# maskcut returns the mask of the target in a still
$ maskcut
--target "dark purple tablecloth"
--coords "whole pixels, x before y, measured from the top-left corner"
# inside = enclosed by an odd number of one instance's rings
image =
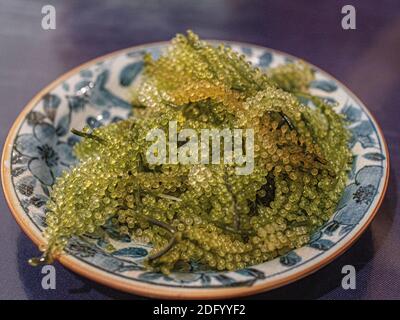
[[[176,33],[190,28],[205,38],[235,40],[262,45],[281,50],[305,59],[334,75],[358,95],[365,103],[381,125],[389,146],[391,157],[391,176],[386,198],[376,218],[357,243],[346,253],[329,265],[315,274],[288,286],[252,297],[260,299],[293,298],[350,299],[400,298],[400,212],[398,203],[400,118],[398,109],[400,104],[400,0],[365,1],[348,0],[328,1],[295,0],[291,1],[205,0],[201,1],[121,0],[100,1],[96,0],[0,0],[0,133],[2,143],[19,112],[35,93],[67,70],[97,56],[119,49],[143,43],[170,39]],[[0,299],[78,299],[139,298],[109,289],[78,276],[57,264],[57,289],[48,291],[42,289],[40,269],[30,268],[25,261],[38,252],[32,243],[22,232],[12,217],[3,197],[0,197]],[[341,267],[346,264],[353,264],[357,270],[357,289],[344,291],[341,287]],[[341,7],[350,3],[356,7],[357,30],[343,30],[341,26]],[[50,3],[56,7],[56,30],[44,31],[41,27],[41,7]]]

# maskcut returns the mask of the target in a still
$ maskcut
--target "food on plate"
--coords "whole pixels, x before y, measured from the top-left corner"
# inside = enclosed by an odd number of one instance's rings
[[[267,261],[308,243],[312,233],[331,217],[344,189],[352,159],[348,145],[349,135],[342,117],[334,111],[329,103],[311,93],[309,87],[314,78],[314,71],[303,62],[291,63],[264,71],[257,68],[228,46],[216,46],[200,40],[197,35],[189,31],[186,35],[177,35],[164,54],[155,61],[149,54],[144,57],[145,66],[138,85],[133,88],[133,115],[125,120],[95,129],[84,128],[72,132],[82,137],[74,150],[79,163],[57,179],[47,205],[46,228],[44,232],[47,242],[42,258],[31,258],[31,264],[50,262],[61,253],[71,237],[89,235],[107,238],[109,227],[139,243],[151,244],[153,248],[145,262],[152,270],[167,273],[176,270],[189,270],[189,264],[195,262],[209,269],[220,270],[235,270]],[[203,129],[227,130],[242,129],[246,132],[238,143],[248,156],[250,141],[252,145],[251,171],[239,175],[237,169],[244,166],[243,162],[213,163],[175,161],[178,156],[192,153],[195,137],[174,140],[175,146],[152,148],[154,141],[149,141],[148,133],[155,129],[160,130],[170,136],[173,129],[179,132],[188,128],[200,138]],[[149,161],[149,150],[153,150],[156,157],[165,154],[167,161],[156,163]],[[254,141],[248,140],[250,133],[252,129]],[[113,251],[111,243],[108,250]]]

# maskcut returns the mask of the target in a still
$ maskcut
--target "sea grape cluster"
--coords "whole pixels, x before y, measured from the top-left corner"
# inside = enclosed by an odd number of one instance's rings
[[[151,243],[154,248],[147,260],[148,267],[166,273],[195,261],[209,268],[217,270],[235,270],[267,261],[305,244],[310,240],[310,234],[330,218],[345,186],[347,173],[352,158],[348,146],[349,136],[342,118],[324,101],[310,94],[309,86],[314,77],[313,71],[304,63],[294,63],[273,69],[266,73],[251,65],[245,58],[226,46],[214,46],[202,41],[190,31],[185,35],[177,35],[165,53],[157,60],[145,56],[145,67],[139,87],[134,92],[132,118],[93,130],[73,131],[84,138],[74,149],[80,163],[59,178],[53,188],[47,207],[47,227],[45,233],[48,243],[41,261],[49,261],[61,252],[71,237],[94,233],[108,237],[103,228],[106,223],[111,223],[115,229],[137,241]],[[234,164],[150,164],[145,156],[150,144],[145,138],[147,131],[159,127],[167,132],[169,121],[176,121],[179,130],[189,128],[198,131],[205,128],[241,128],[254,130],[254,169],[249,175],[236,175]],[[305,96],[310,100],[311,107],[300,103]]]

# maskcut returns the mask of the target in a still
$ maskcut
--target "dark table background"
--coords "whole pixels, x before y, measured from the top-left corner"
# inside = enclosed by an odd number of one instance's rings
[[[294,298],[351,299],[400,299],[400,209],[398,204],[400,119],[398,110],[400,103],[400,0],[365,1],[343,0],[308,1],[304,0],[283,1],[209,0],[198,1],[158,0],[43,0],[0,0],[0,140],[3,144],[8,131],[18,114],[33,95],[50,82],[69,69],[95,57],[118,49],[149,42],[169,39],[177,33],[190,28],[204,38],[234,40],[262,45],[281,50],[305,59],[331,73],[357,94],[375,116],[382,128],[390,149],[391,159],[391,175],[386,198],[373,223],[350,250],[319,272],[295,283],[267,293],[251,297],[259,299]],[[32,243],[22,232],[12,217],[3,197],[0,196],[0,299],[78,299],[139,298],[109,289],[78,276],[57,264],[57,289],[48,291],[41,289],[41,269],[31,268],[26,262],[28,258],[37,254],[37,250]],[[341,267],[346,264],[353,264],[357,270],[357,289],[344,291],[341,287]],[[55,5],[57,17],[57,29],[45,31],[41,28],[41,7],[47,4]],[[341,7],[347,4],[355,5],[357,15],[357,30],[343,30],[341,26]]]

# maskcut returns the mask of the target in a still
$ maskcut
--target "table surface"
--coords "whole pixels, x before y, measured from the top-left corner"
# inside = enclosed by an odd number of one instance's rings
[[[400,105],[400,0],[365,1],[311,1],[301,0],[291,1],[205,0],[201,1],[121,0],[102,1],[98,0],[0,0],[0,139],[3,144],[9,129],[24,105],[43,87],[69,69],[95,57],[119,49],[139,44],[169,39],[177,33],[190,28],[204,38],[242,41],[275,48],[305,59],[334,75],[364,101],[382,128],[390,149],[391,161],[391,175],[386,197],[373,223],[356,243],[342,256],[318,272],[298,282],[270,292],[250,297],[260,299],[297,298],[326,299],[400,299],[400,209],[398,204],[400,119],[398,109]],[[37,249],[21,230],[13,218],[5,202],[4,197],[0,196],[0,299],[130,299],[138,297],[113,290],[85,279],[56,264],[57,278],[57,290],[43,290],[41,286],[42,275],[39,268],[31,268],[26,262],[28,258],[37,254]],[[357,272],[356,290],[343,290],[341,286],[341,269],[344,264],[355,265]],[[356,9],[357,30],[343,30],[341,26],[341,7],[351,3]],[[56,29],[44,31],[41,27],[41,7],[51,3],[56,9]]]

